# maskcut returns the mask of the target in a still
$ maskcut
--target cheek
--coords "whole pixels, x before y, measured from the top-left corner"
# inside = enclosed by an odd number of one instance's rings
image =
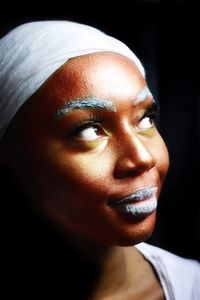
[[[106,187],[111,180],[112,172],[112,157],[108,153],[104,153],[99,155],[81,154],[70,154],[63,152],[62,154],[60,153],[57,158],[54,156],[54,162],[52,166],[52,170],[55,180],[59,180],[63,186],[70,186],[72,191],[88,194],[94,193],[98,196],[99,193],[105,193]]]
[[[79,230],[87,224],[96,224],[96,220],[103,217],[105,214],[105,200],[110,189],[109,189],[111,180],[112,168],[111,159],[110,155],[105,153],[99,156],[87,155],[75,155],[64,153],[60,153],[56,158],[54,155],[54,161],[51,160],[51,171],[49,175],[47,187],[52,186],[50,196],[48,193],[48,200],[45,209],[47,209],[50,216],[62,223],[70,227],[76,226]]]

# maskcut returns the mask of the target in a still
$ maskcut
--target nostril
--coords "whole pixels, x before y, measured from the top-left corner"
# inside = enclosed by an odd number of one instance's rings
[[[125,172],[121,173],[120,177],[122,178],[126,178],[133,177],[137,176],[140,172],[137,171],[139,170],[126,170],[128,171],[123,171]]]
[[[148,165],[148,168],[147,165],[140,165],[138,168],[138,166],[131,169],[127,168],[116,168],[114,173],[114,177],[118,179],[122,178],[126,178],[133,177],[137,176],[145,172],[147,172],[151,169],[153,168],[154,164],[150,164],[152,165]]]

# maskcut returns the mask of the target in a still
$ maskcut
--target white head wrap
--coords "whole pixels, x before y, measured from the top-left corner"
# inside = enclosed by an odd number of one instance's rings
[[[53,73],[69,59],[78,56],[91,53],[105,51],[112,51],[123,55],[133,60],[139,69],[143,76],[145,76],[143,67],[139,60],[135,55],[125,44],[114,38],[109,36],[97,29],[90,26],[68,21],[38,21],[24,24],[17,27],[10,32],[0,40],[0,138],[2,137],[7,127],[18,110],[39,88],[50,76]]]

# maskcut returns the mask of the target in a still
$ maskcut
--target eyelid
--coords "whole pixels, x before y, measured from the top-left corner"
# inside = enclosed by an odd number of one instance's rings
[[[152,102],[150,106],[145,109],[144,108],[144,113],[142,117],[143,119],[146,115],[147,116],[151,114],[155,114],[155,116],[158,116],[159,114],[159,107],[157,103],[156,102]]]
[[[157,117],[158,115],[159,117],[159,108],[157,104],[158,103],[152,102],[150,103],[146,103],[146,105],[142,107],[138,110],[137,118],[137,122],[150,115],[153,114]]]
[[[143,116],[142,116],[141,120],[147,117],[152,117],[153,119],[157,119],[158,115],[159,115],[157,110],[156,110],[152,108],[150,109],[149,109],[145,111]]]

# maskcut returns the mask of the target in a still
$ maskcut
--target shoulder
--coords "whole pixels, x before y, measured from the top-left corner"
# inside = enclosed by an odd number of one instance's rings
[[[174,299],[189,299],[193,300],[200,299],[200,263],[195,260],[181,257],[170,252],[155,246],[145,243],[141,243],[135,246],[143,255],[147,260],[149,260],[155,269],[162,283],[166,285],[171,286],[172,292],[174,295]]]
[[[161,248],[145,243],[141,243],[137,245],[136,246],[136,247],[145,257],[150,259],[152,258],[156,258],[163,262],[164,264],[167,263],[166,267],[176,268],[178,267],[182,269],[180,270],[187,270],[187,271],[191,270],[192,272],[197,271],[195,272],[200,272],[200,263],[197,261],[192,259],[184,258]]]

